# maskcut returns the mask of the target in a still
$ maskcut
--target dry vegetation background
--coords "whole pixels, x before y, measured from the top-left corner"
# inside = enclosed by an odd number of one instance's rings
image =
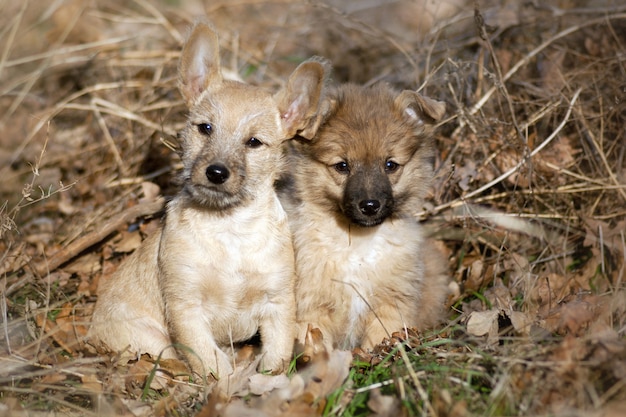
[[[174,376],[182,371],[178,363],[162,363],[155,373],[154,357],[116,366],[114,358],[96,355],[82,343],[100,279],[105,279],[156,225],[163,199],[177,191],[176,133],[185,115],[176,87],[174,70],[187,26],[197,15],[208,16],[220,32],[224,65],[250,82],[275,89],[298,62],[312,55],[324,55],[333,61],[335,82],[390,83],[399,88],[412,88],[448,103],[448,117],[438,131],[437,177],[426,207],[414,208],[448,253],[455,284],[447,326],[432,336],[416,335],[404,345],[408,351],[480,374],[483,393],[443,373],[441,386],[423,389],[432,374],[409,367],[403,376],[393,376],[395,395],[371,389],[366,415],[402,415],[411,400],[426,414],[458,416],[477,414],[626,416],[626,296],[624,278],[626,251],[626,7],[621,1],[450,1],[396,2],[384,9],[368,7],[383,1],[295,1],[73,0],[0,2],[0,415],[100,415],[246,415],[320,415],[329,396],[354,369],[351,355],[338,352],[319,359],[290,379],[258,375],[243,365],[232,379],[218,386],[198,384]],[[360,361],[380,362],[398,340],[394,338],[373,354],[355,352]],[[347,386],[333,412],[338,415],[360,388]],[[417,392],[414,399],[408,398],[403,384]],[[404,348],[393,352],[391,359],[407,355]]]

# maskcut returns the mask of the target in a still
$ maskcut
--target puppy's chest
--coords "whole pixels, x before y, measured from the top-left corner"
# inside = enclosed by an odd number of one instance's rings
[[[329,261],[326,265],[335,269],[335,274],[342,276],[348,281],[354,281],[359,284],[370,275],[374,276],[391,267],[397,258],[403,258],[405,251],[413,249],[406,246],[414,246],[401,232],[384,224],[375,229],[368,229],[363,233],[347,231],[330,226],[322,230],[318,230],[315,237],[307,244],[307,251],[311,253],[324,253]]]
[[[274,283],[273,279],[281,280],[283,274],[279,273],[286,268],[285,259],[290,259],[291,247],[285,219],[277,208],[256,214],[254,210],[243,210],[231,216],[208,216],[201,213],[186,212],[184,216],[175,215],[168,217],[160,249],[161,265],[169,270],[168,276],[192,288],[197,286],[202,292],[223,289],[225,293],[242,294],[255,288],[270,288],[280,283]]]
[[[347,309],[350,317],[358,317],[369,309],[367,303],[374,304],[381,300],[382,295],[394,289],[407,285],[407,280],[413,279],[420,264],[419,251],[422,240],[419,226],[415,223],[398,221],[393,224],[388,222],[374,228],[360,229],[355,232],[333,226],[329,221],[322,228],[319,221],[315,227],[308,230],[300,229],[296,241],[297,267],[300,278],[307,277],[300,288],[306,288],[312,282],[323,282],[322,287],[318,293],[343,310]]]

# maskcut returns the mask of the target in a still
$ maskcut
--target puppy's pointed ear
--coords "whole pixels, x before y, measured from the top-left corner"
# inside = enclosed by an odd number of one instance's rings
[[[415,91],[407,90],[403,90],[395,100],[395,105],[411,119],[416,121],[420,124],[433,124],[441,120],[445,113],[445,103],[421,95]]]
[[[324,96],[321,100],[316,114],[309,121],[306,127],[299,132],[298,133],[299,137],[310,140],[313,140],[319,128],[334,112],[337,106],[337,101],[334,97],[328,96]]]
[[[218,36],[214,30],[206,23],[197,23],[194,27],[190,35],[183,48],[178,68],[179,82],[179,89],[188,106],[193,105],[200,96],[211,84],[222,82],[222,77],[220,68],[219,45]]]
[[[289,78],[285,87],[274,96],[278,106],[286,139],[297,135],[310,139],[314,136],[323,118],[323,113],[329,106],[327,100],[322,99],[330,71],[330,64],[325,59],[317,57],[306,61],[298,66]]]

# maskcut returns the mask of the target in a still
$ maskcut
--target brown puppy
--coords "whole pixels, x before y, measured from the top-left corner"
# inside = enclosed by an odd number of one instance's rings
[[[294,255],[286,216],[272,187],[283,162],[282,143],[296,134],[308,136],[307,129],[316,114],[325,76],[325,63],[313,60],[301,64],[290,77],[285,88],[274,95],[260,88],[223,78],[220,71],[218,37],[208,25],[197,24],[183,49],[179,67],[179,87],[189,110],[188,121],[180,136],[181,140],[184,185],[181,191],[168,205],[164,227],[147,240],[100,288],[89,336],[93,343],[114,351],[128,350],[133,354],[144,353],[173,357],[172,342],[178,344],[192,369],[200,374],[226,375],[232,371],[231,358],[222,350],[234,342],[250,339],[259,329],[263,347],[260,368],[275,371],[282,371],[290,362],[295,335]]]
[[[294,239],[297,279],[296,287],[298,338],[303,342],[308,324],[321,329],[327,347],[352,348],[356,346],[371,348],[391,333],[407,327],[422,329],[434,325],[440,319],[448,281],[446,262],[423,236],[420,225],[411,214],[420,209],[433,174],[434,146],[431,134],[434,122],[442,119],[446,105],[411,91],[396,92],[384,85],[367,88],[349,84],[337,87],[324,99],[318,121],[319,129],[312,140],[292,142],[289,155],[293,189],[282,193]]]

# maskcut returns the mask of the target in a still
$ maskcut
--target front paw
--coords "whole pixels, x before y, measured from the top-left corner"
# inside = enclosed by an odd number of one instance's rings
[[[234,371],[233,364],[233,360],[221,350],[217,350],[217,359],[216,363],[215,368],[212,368],[212,372],[218,379],[232,374]]]
[[[262,373],[265,372],[269,372],[273,374],[279,374],[284,372],[288,370],[290,364],[291,358],[291,353],[282,355],[274,353],[268,351],[264,351],[260,362],[258,366],[258,371]]]
[[[227,354],[220,349],[217,348],[205,353],[202,358],[193,351],[185,352],[190,366],[194,372],[204,377],[205,376],[214,377],[216,380],[232,374],[234,370],[232,360]]]

